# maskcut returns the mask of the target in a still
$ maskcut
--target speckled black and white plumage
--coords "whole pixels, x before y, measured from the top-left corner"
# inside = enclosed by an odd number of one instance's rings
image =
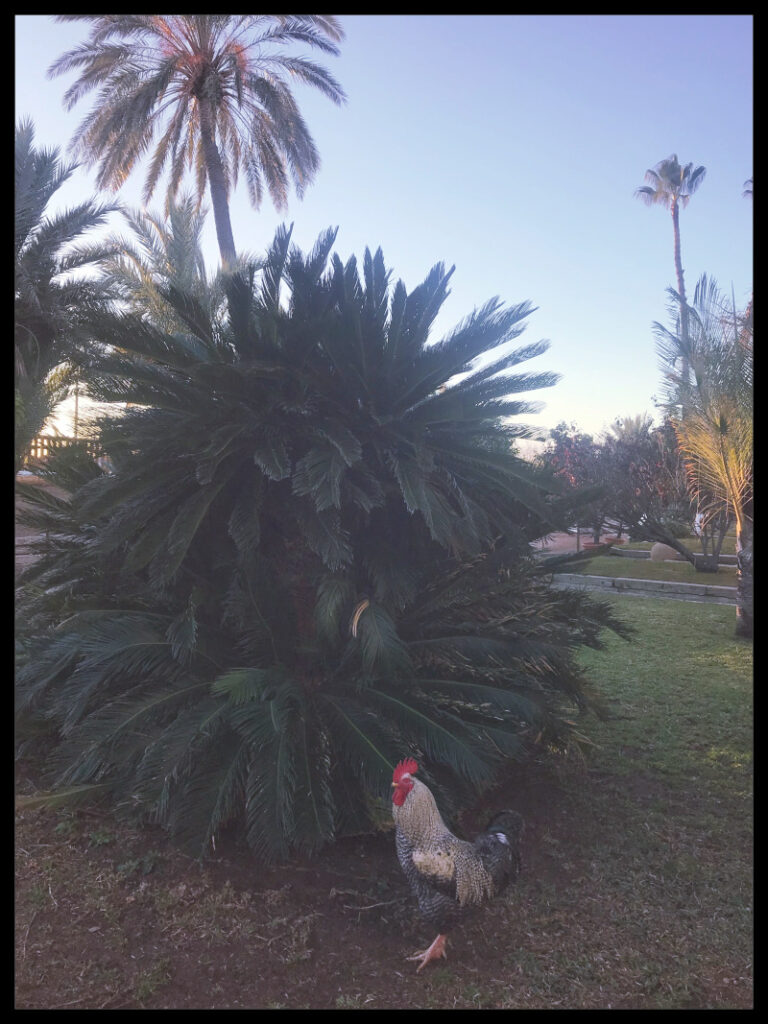
[[[500,894],[508,884],[516,879],[520,869],[520,848],[524,819],[514,811],[502,811],[493,818],[485,830],[471,843],[457,838],[445,825],[428,788],[416,778],[401,808],[393,806],[397,855],[407,880],[417,899],[421,915],[441,934],[445,935],[459,923],[469,907],[478,905]]]

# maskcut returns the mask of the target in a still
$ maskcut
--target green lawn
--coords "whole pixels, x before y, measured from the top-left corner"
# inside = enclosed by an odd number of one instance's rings
[[[609,577],[678,581],[694,583],[708,583],[725,586],[736,586],[736,566],[720,566],[718,573],[699,572],[687,561],[674,561],[654,562],[649,559],[628,558],[612,555],[601,555],[569,567],[564,567],[558,571]]]
[[[748,1006],[752,951],[752,646],[734,637],[735,609],[725,606],[610,596],[606,598],[638,632],[631,644],[611,636],[604,652],[584,651],[580,660],[607,701],[610,717],[585,729],[595,745],[589,758],[589,784],[570,782],[574,815],[583,822],[574,853],[585,853],[592,841],[588,877],[599,882],[597,898],[613,909],[614,925],[603,944],[618,973],[630,969],[633,953],[639,960],[649,1007],[726,1006]]]
[[[735,533],[731,532],[725,536],[721,550],[721,554],[728,554],[732,555],[736,553],[736,542]],[[695,553],[701,552],[701,544],[699,538],[694,535],[681,539],[685,546]],[[655,542],[635,541],[628,541],[626,546],[632,549],[641,550],[650,550]]]

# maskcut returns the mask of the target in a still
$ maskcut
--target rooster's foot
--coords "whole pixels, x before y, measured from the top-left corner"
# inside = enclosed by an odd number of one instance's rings
[[[406,958],[411,961],[421,960],[417,973],[428,963],[441,957],[447,958],[447,954],[445,949],[446,941],[446,936],[440,933],[427,950],[415,954]]]

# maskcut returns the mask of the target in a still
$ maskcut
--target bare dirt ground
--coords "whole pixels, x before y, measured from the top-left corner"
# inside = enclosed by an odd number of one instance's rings
[[[450,939],[447,964],[419,974],[405,957],[434,939],[417,918],[395,855],[392,833],[343,840],[316,861],[297,860],[286,866],[266,869],[236,845],[220,850],[204,867],[173,850],[159,833],[118,828],[107,818],[82,812],[73,815],[27,811],[19,815],[17,833],[17,1008],[334,1008],[444,1005],[446,986],[457,991],[494,977],[513,992],[525,979],[509,963],[510,953],[528,943],[514,912],[515,892],[486,908]],[[529,834],[524,854],[532,878],[557,880],[556,859],[541,863],[536,813],[526,799]]]
[[[342,840],[312,861],[300,858],[277,868],[260,865],[244,847],[225,841],[205,865],[182,856],[155,829],[133,830],[94,810],[17,812],[16,867],[16,1009],[149,1009],[541,1009],[548,1008],[625,1009],[751,1008],[751,975],[740,950],[728,951],[708,920],[714,911],[689,905],[691,877],[670,880],[670,897],[653,891],[667,866],[661,851],[647,865],[628,852],[605,851],[605,820],[591,808],[590,791],[612,785],[610,778],[583,776],[579,788],[560,786],[555,772],[519,769],[493,798],[493,807],[513,807],[526,817],[522,875],[516,885],[450,934],[447,959],[420,972],[405,957],[426,947],[435,937],[418,917],[395,856],[393,832]],[[612,816],[612,834],[632,833],[631,820],[670,795],[650,779],[636,779],[631,792],[631,812]],[[461,823],[461,833],[470,837],[484,824],[489,810],[478,810]],[[34,789],[22,769],[17,791]],[[627,782],[617,780],[616,794],[627,800]]]

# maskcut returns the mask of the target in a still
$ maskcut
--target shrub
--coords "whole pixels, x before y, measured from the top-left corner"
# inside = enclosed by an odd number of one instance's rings
[[[170,335],[134,314],[100,315],[92,328],[105,347],[88,368],[91,392],[99,399],[132,403],[126,414],[101,421],[101,441],[115,471],[108,476],[70,452],[53,463],[48,472],[72,493],[70,499],[46,498],[47,549],[24,575],[18,602],[23,663],[18,674],[20,736],[48,729],[47,765],[55,786],[108,795],[115,806],[163,824],[199,854],[226,824],[240,825],[257,855],[276,860],[296,849],[314,850],[340,833],[363,830],[385,813],[393,763],[408,753],[424,762],[424,775],[454,810],[495,779],[504,762],[544,743],[562,746],[573,740],[572,708],[590,705],[586,683],[573,658],[578,645],[599,646],[602,626],[623,630],[604,605],[576,593],[551,591],[527,541],[563,526],[562,505],[544,477],[514,454],[513,440],[526,432],[508,420],[532,408],[518,394],[554,383],[553,375],[506,372],[546,349],[546,343],[499,349],[520,334],[531,307],[490,301],[436,345],[426,341],[451,277],[439,263],[410,295],[400,281],[392,290],[381,253],[365,254],[362,281],[354,260],[328,259],[335,233],[324,234],[308,257],[289,245],[289,232],[280,229],[262,271],[232,277],[225,314],[212,320],[205,302],[170,288],[163,295],[189,329]]]

